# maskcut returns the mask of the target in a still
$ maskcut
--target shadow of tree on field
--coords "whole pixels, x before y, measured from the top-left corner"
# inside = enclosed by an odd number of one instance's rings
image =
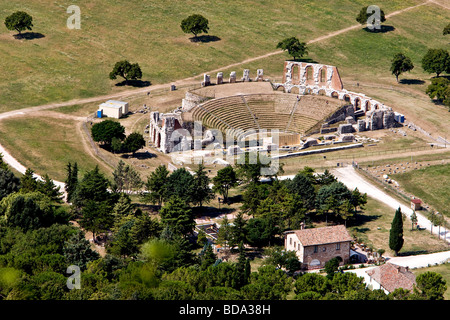
[[[382,25],[381,24],[380,29],[373,28],[375,29],[371,30],[368,28],[367,27],[363,28],[364,31],[372,33],[385,33],[390,32],[395,30],[395,27],[388,25]]]
[[[141,87],[147,87],[151,85],[151,83],[150,81],[134,80],[128,80],[128,82],[124,80],[124,81],[115,84],[115,86],[121,87],[119,86],[124,86]]]
[[[425,81],[418,79],[403,79],[399,80],[400,85],[401,84],[412,85],[421,85],[425,83]]]
[[[41,33],[31,32],[24,32],[26,33],[18,34],[14,35],[14,38],[17,39],[21,39],[30,40],[44,38],[45,36],[45,35]]]
[[[197,42],[206,43],[219,41],[222,39],[218,37],[213,35],[202,35],[197,37],[192,37],[188,39],[192,42]]]

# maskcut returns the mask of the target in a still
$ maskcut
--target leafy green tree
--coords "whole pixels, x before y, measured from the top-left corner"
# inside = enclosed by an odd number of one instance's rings
[[[323,174],[317,174],[317,176],[318,177],[314,178],[314,174],[312,177],[310,175],[314,173],[314,171],[311,173],[307,172],[309,171],[304,172],[300,171],[301,174],[303,174],[311,180],[313,180],[312,183],[313,185],[314,183],[314,179],[315,179],[315,183],[321,186],[328,185],[332,183],[337,181],[337,178],[327,169],[326,168]]]
[[[274,246],[264,250],[264,254],[268,257],[264,260],[265,264],[272,265],[278,268],[284,268],[290,273],[300,270],[301,264],[296,255],[295,251],[287,251],[282,247],[278,246]]]
[[[274,177],[278,174],[283,172],[281,165],[278,171],[275,175],[270,169],[269,171],[271,158],[259,152],[246,152],[241,155],[237,162],[236,169],[236,173],[240,180],[247,184],[252,183],[260,183],[260,179],[262,176],[270,178]]]
[[[118,76],[120,76],[125,79],[125,82],[127,85],[129,80],[134,80],[141,79],[142,77],[142,71],[138,63],[131,64],[128,60],[122,60],[117,62],[114,66],[112,71],[110,72],[109,77],[111,80],[115,80]]]
[[[295,176],[292,180],[287,180],[286,185],[289,191],[296,194],[300,196],[301,199],[305,205],[309,209],[313,209],[315,204],[315,200],[316,194],[315,189],[310,179],[304,174],[299,172]]]
[[[394,251],[396,257],[403,246],[404,241],[403,236],[403,219],[400,207],[396,210],[391,226],[389,240],[389,245],[390,249]]]
[[[147,179],[146,187],[147,193],[145,193],[143,197],[146,202],[158,203],[159,206],[161,206],[164,200],[167,193],[167,180],[170,173],[167,169],[165,165],[159,165],[150,175]]]
[[[199,255],[200,256],[201,270],[205,270],[216,262],[217,258],[216,254],[213,251],[211,244],[207,243],[202,251]]]
[[[339,216],[341,211],[341,207],[346,200],[351,201],[352,194],[342,182],[338,181],[332,183],[329,185],[322,186],[319,190],[316,197],[316,208],[320,213],[328,215],[329,211],[333,212],[335,216]]]
[[[53,181],[48,175],[49,174],[44,174],[42,182],[38,182],[40,186],[39,187],[39,191],[41,192],[48,197],[53,201],[58,202],[62,202],[63,193],[61,192],[60,191],[60,187],[55,185]]]
[[[294,284],[294,291],[296,295],[295,299],[299,299],[299,295],[309,292],[313,292],[318,294],[322,297],[328,290],[327,286],[328,282],[327,277],[314,273],[306,273],[299,276],[296,280]]]
[[[445,35],[450,34],[450,22],[443,30],[443,35]]]
[[[28,13],[21,11],[17,11],[7,17],[6,18],[4,23],[8,30],[16,30],[21,36],[21,32],[25,30],[29,30],[31,31],[33,26],[32,19],[32,15],[31,17]]]
[[[87,201],[91,200],[95,202],[101,202],[106,201],[111,199],[110,194],[108,190],[109,182],[107,178],[102,174],[97,165],[95,168],[85,173],[81,181],[78,183],[75,195],[74,196],[74,204],[79,207],[83,207]]]
[[[45,213],[41,208],[37,202],[33,198],[20,195],[15,198],[12,202],[7,218],[7,222],[8,226],[13,227],[18,227],[25,231],[40,228],[45,226],[46,220]]]
[[[134,225],[132,226],[130,235],[133,240],[139,245],[143,244],[143,243],[152,238],[155,238],[159,236],[161,232],[161,226],[157,219],[153,219],[147,214],[143,214],[137,217]]]
[[[213,190],[209,187],[210,179],[207,175],[205,168],[203,164],[199,164],[197,168],[194,172],[193,181],[192,180],[191,199],[192,203],[201,207],[203,206],[203,203],[208,203],[214,198],[214,194]]]
[[[411,230],[414,230],[414,225],[416,225],[418,221],[418,218],[415,212],[415,210],[414,210],[410,217],[411,223]]]
[[[186,236],[192,232],[195,225],[195,221],[191,209],[184,200],[176,196],[169,199],[160,210],[161,223],[165,226],[167,226],[173,230],[175,234]]]
[[[235,267],[236,278],[234,287],[236,288],[240,288],[245,285],[249,283],[250,279],[251,271],[250,263],[249,259],[246,258],[245,252],[245,248],[243,243],[242,241],[239,245],[239,255],[238,260]]]
[[[183,167],[175,170],[169,175],[166,181],[167,182],[165,190],[165,195],[163,196],[167,199],[171,197],[178,197],[182,199],[187,203],[192,203],[192,193],[194,178],[191,173]]]
[[[331,279],[333,278],[335,273],[338,271],[339,267],[339,262],[338,258],[335,257],[327,261],[324,266],[325,271],[327,274],[327,278]]]
[[[431,73],[436,73],[437,77],[442,73],[447,71],[448,73],[450,70],[450,57],[448,51],[443,49],[429,49],[425,55],[422,60],[422,67],[426,72]]]
[[[358,207],[362,209],[364,209],[364,205],[367,204],[367,195],[366,193],[362,194],[358,189],[359,188],[355,188],[352,192],[350,200],[349,200],[351,204],[354,208],[354,212],[356,213]]]
[[[135,133],[132,133],[126,137],[123,143],[123,149],[127,151],[127,152],[131,152],[134,156],[136,152],[137,151],[145,146],[145,140],[142,134],[137,132],[133,132]]]
[[[224,202],[227,203],[228,201],[228,194],[230,189],[237,186],[238,181],[237,178],[236,173],[232,166],[226,166],[225,168],[218,170],[216,175],[213,179],[213,191],[218,193],[223,196]]]
[[[15,176],[9,169],[0,169],[0,200],[12,193],[19,191],[20,187],[20,179]]]
[[[67,194],[67,202],[71,203],[73,199],[73,196],[76,190],[78,183],[78,165],[76,161],[73,165],[69,162],[66,167],[67,176],[65,182],[65,190]]]
[[[131,230],[135,223],[135,219],[131,219],[122,224],[114,235],[112,240],[108,247],[108,252],[114,255],[125,257],[133,256],[138,253],[138,247],[136,242],[131,236]]]
[[[356,21],[363,25],[371,22],[372,21],[368,21],[369,17],[375,12],[367,12],[368,8],[368,6],[364,6],[360,11],[357,17],[356,16]],[[385,22],[386,20],[385,14],[383,10],[381,8],[380,10],[380,19],[379,23]]]
[[[278,232],[278,230],[274,224],[271,218],[255,218],[249,219],[246,225],[246,241],[249,245],[261,248],[265,246],[270,244],[274,237]]]
[[[246,188],[242,195],[242,205],[240,209],[245,213],[253,216],[254,218],[257,213],[257,210],[259,206],[261,201],[262,201],[268,197],[270,192],[268,185],[251,182]]]
[[[288,52],[288,54],[292,56],[295,61],[296,57],[300,58],[309,52],[308,51],[305,42],[300,42],[299,38],[293,37],[289,37],[279,42],[276,47],[277,48],[281,49]]]
[[[27,168],[24,174],[21,176],[20,181],[22,188],[21,186],[20,192],[23,193],[28,193],[37,191],[39,188],[39,184],[36,177],[34,176],[34,172],[31,168]]]
[[[126,192],[127,193],[131,193],[134,191],[139,190],[143,186],[143,182],[141,178],[139,173],[130,165],[126,165],[121,159],[113,173],[113,189],[117,192],[122,193]]]
[[[209,22],[206,18],[199,14],[193,14],[182,20],[180,27],[184,33],[192,33],[197,41],[197,35],[201,33],[208,33],[209,27]]]
[[[241,289],[245,299],[254,300],[284,300],[292,288],[292,279],[283,271],[279,269],[278,270],[273,266],[263,266],[258,269],[258,272],[252,272],[250,279],[250,283]]]
[[[91,129],[91,134],[94,141],[103,143],[109,146],[112,142],[113,137],[122,140],[125,138],[125,129],[119,122],[109,119],[107,119],[93,125]]]
[[[450,104],[444,102],[450,100],[450,82],[448,79],[441,77],[438,78],[432,78],[431,80],[431,84],[427,87],[426,92],[426,93],[431,99],[435,99],[439,102],[443,102],[450,107]]]
[[[88,231],[92,231],[94,242],[95,240],[95,235],[101,233],[108,231],[113,225],[114,221],[114,217],[112,214],[112,209],[110,203],[107,201],[101,201],[89,199],[84,203],[81,213],[82,213],[82,217],[79,222],[81,227]]]
[[[397,83],[399,82],[398,78],[400,74],[410,71],[414,68],[414,66],[410,58],[405,56],[403,53],[399,53],[395,54],[391,62],[391,65],[390,70],[396,77]]]
[[[416,277],[416,281],[417,287],[415,290],[416,294],[419,289],[418,294],[428,300],[444,300],[444,293],[446,292],[447,288],[446,282],[441,275],[435,272],[428,271],[421,274]]]
[[[65,243],[63,250],[64,255],[69,265],[74,265],[79,266],[81,270],[85,270],[89,262],[96,260],[100,258],[100,256],[97,252],[92,250],[89,241],[85,239],[85,234],[80,230],[72,235]]]

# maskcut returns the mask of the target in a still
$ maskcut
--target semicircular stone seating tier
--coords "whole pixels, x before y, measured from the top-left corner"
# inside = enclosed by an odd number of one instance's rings
[[[281,132],[290,132],[303,134],[335,110],[338,104],[329,104],[319,99],[315,102],[310,99],[301,100],[297,95],[289,94],[247,94],[227,97],[209,100],[197,106],[192,109],[192,117],[194,121],[201,121],[203,126],[207,128],[215,128],[220,130],[225,133],[227,129],[236,132],[236,136],[242,136],[242,132],[253,130],[277,130]]]

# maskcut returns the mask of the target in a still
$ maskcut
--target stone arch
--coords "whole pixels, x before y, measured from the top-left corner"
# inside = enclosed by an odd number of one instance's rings
[[[310,88],[306,87],[304,91],[304,94],[307,95],[314,93],[312,92],[314,91]]]
[[[339,93],[335,91],[334,90],[331,94],[331,97],[334,98],[338,99],[339,97]]]
[[[347,102],[350,102],[351,100],[351,98],[349,94],[344,94],[343,96],[343,100]]]
[[[276,91],[286,92],[285,91],[285,87],[282,85],[280,85],[276,87]]]
[[[298,64],[294,64],[291,69],[292,81],[293,84],[299,84],[300,82],[300,68]]]
[[[321,264],[320,260],[316,259],[313,259],[309,264],[309,266],[313,267],[317,267],[321,265]]]
[[[159,148],[161,147],[161,134],[162,133],[158,132],[158,137],[156,143],[156,147]]]
[[[299,88],[297,87],[293,87],[290,89],[290,93],[295,94],[299,94]]]
[[[366,100],[364,104],[364,107],[363,108],[366,113],[369,109],[370,111],[370,104],[369,100]]]
[[[359,97],[355,97],[353,105],[354,105],[355,111],[358,110],[362,109],[361,108],[361,99]]]
[[[327,80],[327,67],[323,66],[319,71],[319,83],[325,83]]]
[[[306,84],[314,84],[314,71],[313,66],[309,65],[308,64],[305,68],[305,76]]]
[[[324,96],[326,95],[326,93],[325,89],[320,89],[319,91],[318,89],[317,95]]]

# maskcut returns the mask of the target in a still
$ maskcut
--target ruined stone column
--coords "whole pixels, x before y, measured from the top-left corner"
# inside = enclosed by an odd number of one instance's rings
[[[245,82],[249,82],[250,80],[249,73],[249,69],[244,69],[243,73],[243,77],[242,77],[241,81]]]
[[[202,83],[202,87],[209,86],[211,84],[210,81],[210,76],[208,74],[204,74],[204,79]]]
[[[220,72],[218,73],[217,74],[217,84],[222,84],[223,82],[223,74],[224,73]]]
[[[255,81],[263,81],[263,69],[257,69],[257,75],[255,79]]]
[[[237,72],[233,71],[230,73],[230,77],[229,82],[231,83],[235,83],[236,81],[236,73]]]

